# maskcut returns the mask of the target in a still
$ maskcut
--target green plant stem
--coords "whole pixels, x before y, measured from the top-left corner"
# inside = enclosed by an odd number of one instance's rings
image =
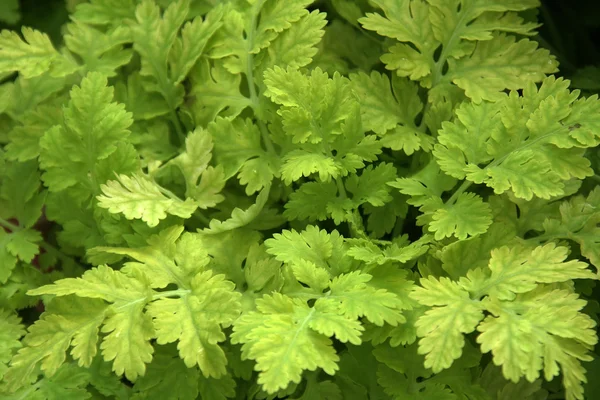
[[[347,194],[343,183],[341,179],[339,178],[335,178],[336,185],[338,190],[338,192],[341,198],[345,199],[347,198]]]
[[[431,69],[431,73],[432,83],[429,91],[433,90],[441,81],[443,76],[442,71],[449,55],[449,50],[453,49],[456,44],[460,39],[457,29],[454,29],[449,39],[446,43],[442,43],[442,50],[438,60]],[[421,132],[424,132],[426,127],[425,121],[425,117],[431,106],[431,102],[427,99],[423,112],[423,117],[418,127]],[[469,13],[465,11],[461,15],[460,19],[456,22],[456,27],[460,26],[463,24],[465,17]],[[437,132],[432,132],[432,135],[436,135]]]
[[[160,192],[165,195],[169,198],[176,201],[182,202],[184,201],[171,191],[157,184],[157,186]]]
[[[171,109],[169,114],[171,122],[172,122],[175,128],[176,133],[180,143],[179,143],[182,147],[185,143],[185,136],[181,122],[178,117],[175,110],[169,105]]]
[[[464,181],[461,185],[452,195],[445,204],[449,205],[453,205],[457,200],[459,196],[463,193],[471,186],[473,182],[468,181]]]
[[[185,143],[185,135],[180,121],[176,113],[173,99],[168,95],[169,89],[173,84],[168,77],[166,72],[158,65],[151,56],[147,60],[152,66],[155,72],[158,85],[159,91],[165,100],[169,109],[169,118],[174,126],[179,141],[179,145],[183,146]]]
[[[347,212],[348,218],[347,222],[348,222],[352,236],[360,238],[367,238],[367,236],[363,222],[362,217],[357,208]],[[335,178],[335,182],[340,196],[343,200],[348,198],[348,196],[341,178]]]
[[[257,19],[265,0],[261,0],[254,5],[253,14],[250,24],[250,28],[247,37],[247,44],[246,77],[253,110],[257,116],[256,120],[260,130],[261,136],[267,151],[272,155],[277,156],[277,153],[269,135],[268,129],[264,123],[260,118],[257,111],[260,107],[259,100],[254,81],[254,61],[252,52],[252,48],[254,45],[254,38],[256,29]]]
[[[429,101],[427,101],[423,109],[422,114],[422,118],[417,128],[419,131],[424,132],[425,132],[426,128],[426,118],[425,118],[431,106],[431,102]]]
[[[193,217],[200,221],[200,222],[208,227],[210,224],[210,219],[205,216],[205,215],[201,213],[197,210],[198,211],[194,212]]]

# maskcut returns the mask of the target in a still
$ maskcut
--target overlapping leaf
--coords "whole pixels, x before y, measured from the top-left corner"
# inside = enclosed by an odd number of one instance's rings
[[[595,322],[581,310],[585,304],[572,289],[560,289],[550,284],[577,279],[596,279],[594,274],[586,268],[587,264],[575,260],[565,261],[568,249],[549,244],[533,249],[525,246],[503,247],[493,250],[488,268],[481,268],[469,271],[465,277],[456,282],[444,277],[438,278],[431,276],[421,280],[422,287],[414,289],[412,297],[420,303],[432,308],[417,320],[418,334],[422,338],[419,342],[419,352],[425,355],[425,366],[436,372],[447,368],[461,355],[464,344],[463,334],[477,330],[482,332],[477,339],[483,352],[493,351],[495,365],[501,365],[505,377],[515,382],[524,377],[531,382],[539,377],[542,369],[546,379],[550,380],[562,370],[567,397],[574,399],[582,398],[583,367],[580,362],[590,360],[589,349],[598,341],[594,331]],[[484,309],[491,314],[484,318]],[[560,318],[550,317],[562,314]]]
[[[187,234],[180,238],[181,229],[175,227],[151,238],[148,247],[136,249],[104,248],[96,250],[132,256],[138,263],[130,263],[119,272],[103,265],[90,270],[80,278],[67,278],[31,291],[30,295],[51,294],[61,297],[52,303],[58,308],[50,308],[39,321],[32,326],[24,341],[25,346],[12,361],[9,371],[11,385],[16,388],[36,377],[36,365],[41,361],[41,369],[51,377],[65,360],[65,351],[73,345],[71,353],[81,366],[89,366],[96,353],[100,330],[104,335],[100,346],[104,360],[113,362],[113,371],[133,381],[145,374],[146,366],[152,359],[153,349],[150,340],[156,338],[160,344],[178,341],[179,356],[190,366],[198,364],[205,377],[218,377],[225,374],[226,357],[217,343],[225,339],[221,326],[228,326],[239,314],[239,295],[233,292],[234,284],[204,268],[208,261],[206,254],[195,249],[195,236]],[[164,287],[170,282],[177,283],[179,290],[158,293],[152,289]]]
[[[495,104],[465,104],[458,109],[456,121],[444,123],[439,136],[439,144],[435,146],[434,155],[443,171],[454,177],[488,185],[498,194],[511,190],[517,198],[531,200],[534,196],[547,199],[564,193],[564,181],[573,178],[581,179],[593,174],[590,163],[583,154],[585,148],[599,144],[599,139],[593,128],[599,123],[594,110],[600,110],[600,102],[594,98],[576,100],[578,92],[570,92],[567,88],[568,81],[552,78],[545,79],[539,90],[533,83],[528,84],[521,97],[515,91]]]
[[[98,191],[103,167],[109,164],[113,172],[126,172],[135,167],[135,159],[130,159],[131,155],[126,145],[130,127],[132,123],[131,114],[126,112],[123,105],[113,102],[113,89],[107,85],[107,78],[98,73],[89,73],[83,80],[80,87],[75,87],[70,91],[71,99],[64,111],[64,123],[53,127],[45,133],[41,141],[40,165],[45,171],[42,177],[51,192],[57,192],[73,187],[83,199]]]
[[[537,6],[537,1],[515,2],[488,2],[457,0],[448,1],[436,0],[404,0],[400,1],[378,0],[373,3],[384,13],[368,13],[359,21],[364,28],[394,39],[399,42],[389,48],[389,52],[380,57],[387,67],[401,76],[420,81],[422,86],[431,88],[430,99],[441,100],[452,93],[452,83],[464,90],[466,95],[476,103],[486,100],[499,100],[501,90],[522,88],[528,83],[542,80],[546,75],[556,71],[557,62],[546,50],[537,48],[537,43],[524,38],[517,42],[513,36],[506,36],[506,32],[532,36],[537,24],[525,22],[516,12]],[[435,53],[441,47],[441,53]]]

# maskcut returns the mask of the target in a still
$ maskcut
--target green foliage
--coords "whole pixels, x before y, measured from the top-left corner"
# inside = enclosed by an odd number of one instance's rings
[[[573,83],[561,76],[554,51],[538,33],[537,0],[289,0],[70,0],[54,4],[57,19],[52,33],[31,25],[35,14],[11,0],[0,4],[0,22],[11,28],[0,32],[0,397],[8,399],[286,399],[307,400],[376,399],[581,400],[599,393],[591,376],[597,372],[598,272],[600,265],[600,104],[595,66],[573,73]]]

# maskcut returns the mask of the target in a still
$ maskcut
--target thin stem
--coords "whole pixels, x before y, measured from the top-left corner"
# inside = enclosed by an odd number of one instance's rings
[[[435,64],[432,70],[432,89],[439,84],[442,76],[442,70],[447,60],[448,56],[448,51],[452,49],[460,38],[458,34],[458,29],[455,28],[452,33],[452,34],[447,42],[442,44],[442,50],[440,56],[438,60]],[[456,24],[456,28],[462,25],[466,15],[470,14],[465,10]]]
[[[448,57],[448,51],[453,48],[457,41],[461,39],[457,33],[459,29],[454,29],[449,39],[446,43],[442,43],[442,50],[439,58],[431,70],[432,85],[429,92],[435,88],[440,83],[442,76],[442,71]],[[431,106],[431,102],[427,99],[423,112],[423,116],[418,128],[421,132],[425,132],[426,126],[426,116]],[[464,11],[456,25],[456,28],[462,24],[465,17],[468,13]],[[431,132],[433,136],[437,132]]]
[[[168,197],[173,200],[183,202],[178,196],[169,190],[165,188],[160,185],[157,185],[158,188],[160,192]]]
[[[358,26],[359,30],[366,38],[379,46],[381,46],[382,45],[382,41],[376,37],[372,36],[371,33],[360,26]]]
[[[349,210],[347,214],[349,217],[348,222],[352,236],[360,238],[367,238],[362,218],[358,209],[354,209],[351,213]],[[335,180],[339,195],[343,200],[348,198],[343,182],[340,178],[336,178]]]
[[[258,15],[261,8],[264,3],[264,0],[258,2],[255,6],[255,11],[250,22],[250,28],[247,37],[247,44],[246,75],[249,92],[253,110],[257,114],[257,109],[259,109],[259,100],[254,81],[254,62],[252,50],[254,43],[254,39]],[[275,148],[270,137],[266,126],[259,116],[256,117],[263,142],[268,152],[274,155],[277,155]]]
[[[541,243],[547,241],[558,239],[560,239],[560,236],[545,233],[540,235],[527,239],[527,241],[532,242],[534,242],[539,245]]]
[[[12,231],[17,231],[22,229],[19,226],[12,223],[2,218],[0,218],[0,225]]]
[[[363,239],[367,239],[369,237],[367,236],[362,217],[358,209],[354,209],[351,215],[352,219],[350,221],[351,234],[355,237]]]
[[[170,119],[174,126],[176,131],[177,136],[182,147],[185,143],[185,136],[181,122],[178,117],[175,110],[171,107],[170,114]]]
[[[461,185],[453,194],[448,200],[445,204],[452,205],[457,201],[457,200],[459,196],[463,193],[471,186],[473,182],[468,181],[464,181]]]
[[[207,226],[211,225],[210,224],[210,219],[208,218],[197,210],[193,215],[193,217],[200,221],[203,224]]]
[[[167,73],[158,65],[153,57],[148,57],[147,61],[152,65],[158,82],[159,90],[166,102],[169,109],[169,117],[175,128],[180,145],[185,145],[185,135],[180,121],[176,113],[174,103],[169,95],[170,91],[169,89],[173,86],[173,82],[168,78]]]
[[[336,185],[340,196],[341,197],[344,199],[348,198],[347,197],[347,194],[345,188],[341,179],[337,178],[335,178]]]
[[[257,119],[257,124],[258,124],[261,135],[262,138],[268,152],[276,156],[277,156],[277,153],[275,149],[271,139],[269,135],[268,130],[266,126],[263,121],[258,118]]]
[[[427,101],[424,108],[423,107],[422,118],[417,129],[422,132],[425,132],[426,128],[426,118],[425,118],[431,106],[431,102],[427,100]]]

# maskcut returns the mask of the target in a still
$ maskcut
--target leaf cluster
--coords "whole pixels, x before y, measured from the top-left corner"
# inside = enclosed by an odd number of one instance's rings
[[[563,398],[581,400],[598,392],[589,376],[597,371],[598,274],[600,269],[600,101],[585,69],[572,82],[559,75],[557,56],[539,35],[538,0],[83,0],[67,0],[56,13],[69,16],[50,34],[28,25],[29,13],[13,0],[0,4],[0,21],[13,27],[0,33],[0,397],[44,399],[354,399],[491,400]]]

